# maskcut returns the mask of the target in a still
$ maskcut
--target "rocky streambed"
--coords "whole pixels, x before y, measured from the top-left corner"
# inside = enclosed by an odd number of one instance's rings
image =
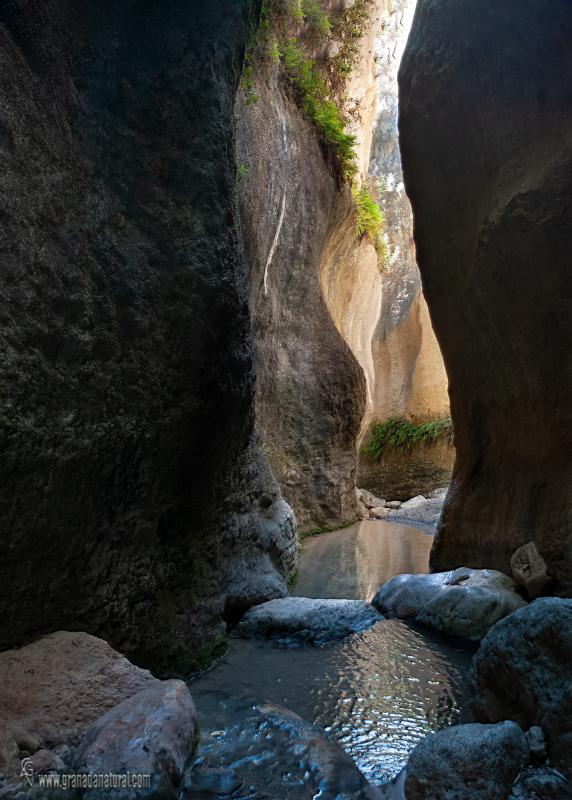
[[[201,723],[202,736],[195,790],[191,787],[189,797],[292,798],[311,798],[328,785],[320,761],[334,762],[337,787],[335,798],[345,784],[359,790],[356,766],[371,785],[386,783],[400,772],[412,750],[427,734],[468,719],[468,672],[472,651],[465,643],[447,641],[436,633],[382,616],[343,639],[316,646],[283,635],[281,641],[256,638],[232,638],[229,651],[216,667],[192,683],[191,689]],[[306,540],[303,547],[294,594],[310,598],[343,598],[370,602],[380,585],[401,572],[427,572],[432,536],[414,528],[382,521],[363,521],[343,530]],[[321,731],[307,767],[291,767],[300,753],[300,725],[306,730],[314,724]],[[204,782],[219,782],[220,794],[205,795]],[[242,792],[225,794],[223,788],[242,784]],[[259,608],[253,611],[247,634],[260,614]],[[267,618],[259,621],[267,635]],[[340,746],[332,751],[331,742]]]

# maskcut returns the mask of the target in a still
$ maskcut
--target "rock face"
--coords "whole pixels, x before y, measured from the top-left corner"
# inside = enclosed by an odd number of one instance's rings
[[[2,452],[0,511],[0,648],[14,646],[48,630],[80,626],[104,637],[138,661],[168,671],[189,669],[195,647],[213,636],[224,609],[226,587],[235,581],[241,586],[260,571],[286,574],[294,558],[293,522],[260,455],[253,433],[254,382],[245,274],[233,213],[233,102],[254,2],[230,0],[208,5],[178,1],[168,6],[145,0],[141,8],[105,0],[86,9],[52,0],[31,4],[15,0],[0,10],[1,97],[0,156],[3,204],[0,351],[4,380],[0,400]]]
[[[511,579],[501,573],[490,570],[474,570],[460,568],[454,571],[429,575],[398,575],[382,586],[371,603],[384,615],[401,618],[409,618],[447,634],[478,642],[496,622],[526,605],[521,596],[517,594],[515,585]]]
[[[239,634],[245,638],[262,637],[294,642],[319,644],[343,638],[351,633],[363,631],[382,619],[381,615],[367,602],[359,600],[327,599],[319,599],[299,597],[290,597],[267,602],[249,610],[238,627]]]
[[[547,17],[534,0],[484,4],[478,0],[420,0],[400,75],[400,129],[406,187],[414,209],[416,243],[424,290],[450,379],[452,414],[455,427],[457,458],[453,482],[432,556],[433,569],[441,570],[464,564],[474,567],[491,566],[508,573],[514,549],[533,539],[561,593],[572,592],[572,508],[568,487],[572,469],[569,455],[572,436],[572,383],[570,379],[569,332],[572,324],[570,255],[572,244],[572,160],[569,86],[572,79],[571,15],[568,0],[555,0]]]
[[[8,770],[8,765],[18,763],[18,748],[32,755],[43,747],[52,749],[62,744],[75,744],[93,722],[111,708],[141,691],[163,685],[149,671],[136,667],[102,640],[84,633],[72,633],[63,631],[46,636],[23,648],[0,653],[0,720],[0,762],[3,752],[11,752],[11,757],[4,760],[4,768],[0,763],[0,771]]]
[[[414,243],[411,207],[404,189],[398,131],[398,92],[397,73],[411,24],[416,3],[412,0],[400,0],[399,4],[384,3],[382,28],[375,42],[375,84],[377,101],[368,169],[370,182],[382,185],[381,200],[385,221],[384,237],[388,253],[384,271],[378,274],[377,282],[362,278],[363,266],[352,271],[350,278],[354,285],[353,293],[361,304],[356,314],[347,302],[338,314],[344,323],[341,329],[363,365],[368,382],[368,403],[362,431],[362,442],[369,436],[370,422],[394,416],[403,416],[421,420],[449,414],[447,377],[422,290]],[[358,484],[382,496],[404,499],[449,483],[454,460],[454,450],[450,445],[445,444],[424,448],[416,448],[408,454],[388,453],[376,462],[361,454],[358,471]],[[377,298],[370,335],[365,347],[354,343],[372,314],[369,310],[373,298]],[[364,288],[370,299],[364,303]]]
[[[334,325],[321,292],[320,277],[334,234],[344,227],[346,248],[354,245],[350,189],[341,186],[323,152],[314,125],[304,117],[278,67],[271,64],[256,69],[257,104],[246,104],[240,93],[238,98],[237,161],[249,170],[240,183],[241,221],[250,274],[250,289],[257,364],[257,417],[265,450],[287,501],[293,506],[301,530],[333,525],[356,517],[355,483],[356,473],[356,441],[365,405],[365,382],[360,366]]]
[[[474,676],[477,693],[475,711],[479,719],[493,722],[502,719],[513,719],[526,729],[537,725],[541,726],[547,738],[548,754],[552,764],[572,777],[572,686],[570,682],[570,666],[572,662],[572,601],[553,598],[541,598],[496,625],[483,640],[473,662]]]
[[[513,784],[528,761],[529,754],[526,737],[516,723],[503,722],[496,725],[467,724],[445,730],[429,736],[416,747],[408,762],[404,787],[406,800],[480,800],[508,800]]]
[[[196,712],[189,690],[183,681],[169,680],[143,691],[124,701],[101,717],[87,732],[77,748],[74,759],[74,770],[95,774],[129,774],[150,775],[150,785],[136,792],[137,800],[177,800],[185,767],[193,755],[196,745]],[[109,789],[89,790],[84,796],[86,800],[105,800],[109,795]],[[113,798],[131,800],[133,792],[128,788],[114,792]]]
[[[366,487],[371,491],[382,496],[405,500],[419,494],[427,494],[431,491],[450,482],[455,459],[455,450],[447,441],[441,441],[425,446],[414,447],[408,451],[392,448],[383,453],[377,462],[364,453],[360,454],[358,473],[358,483]],[[366,425],[363,441],[369,436],[369,429]]]

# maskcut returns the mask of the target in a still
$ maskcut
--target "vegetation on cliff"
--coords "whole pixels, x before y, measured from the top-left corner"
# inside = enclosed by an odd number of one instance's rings
[[[386,247],[382,234],[384,221],[382,211],[369,187],[359,185],[357,179],[358,169],[356,147],[356,136],[348,131],[350,119],[344,108],[346,100],[345,85],[359,58],[359,41],[367,31],[373,0],[355,0],[351,6],[329,14],[317,0],[263,0],[259,25],[247,51],[242,79],[247,104],[258,102],[254,81],[254,68],[258,60],[268,59],[281,64],[304,109],[315,125],[339,169],[341,176],[351,187],[356,206],[356,236],[367,236],[375,246],[381,267],[385,264]],[[320,60],[308,56],[308,50],[315,50],[320,43],[327,45]]]
[[[392,417],[384,421],[376,423],[373,427],[368,441],[363,449],[365,454],[374,460],[379,460],[384,452],[389,449],[396,449],[408,451],[417,446],[426,446],[439,441],[448,441],[452,444],[454,431],[451,416],[446,416],[431,420],[417,423],[398,417]]]

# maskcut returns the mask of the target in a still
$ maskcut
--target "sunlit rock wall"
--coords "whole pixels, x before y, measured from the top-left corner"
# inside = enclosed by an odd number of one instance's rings
[[[415,10],[415,0],[380,0],[376,5],[369,36],[363,42],[359,66],[351,79],[349,97],[354,98],[358,112],[355,129],[360,147],[361,180],[369,185],[374,196],[379,193],[385,218],[386,264],[380,267],[375,249],[364,239],[348,253],[337,251],[323,272],[324,296],[336,324],[362,367],[366,380],[367,402],[359,439],[361,445],[366,441],[373,422],[395,416],[424,420],[449,414],[447,379],[440,349],[434,334],[422,290],[413,237],[413,222],[410,204],[404,189],[398,133],[398,69]],[[405,459],[399,454],[389,453],[378,463],[361,455],[357,482],[365,488],[399,499],[449,483],[454,458],[453,447],[445,446],[410,452]]]

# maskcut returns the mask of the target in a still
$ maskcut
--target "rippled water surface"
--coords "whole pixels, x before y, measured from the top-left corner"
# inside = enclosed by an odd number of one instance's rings
[[[386,782],[400,771],[414,745],[427,733],[462,720],[467,690],[466,677],[471,654],[466,649],[394,620],[383,620],[367,632],[353,635],[342,642],[322,647],[282,648],[268,642],[233,640],[228,653],[219,665],[192,685],[204,735],[220,734],[222,700],[247,697],[287,707],[305,719],[324,727],[355,761],[371,783]],[[431,538],[421,531],[387,522],[364,522],[342,531],[326,534],[304,543],[296,594],[318,597],[341,597],[370,599],[381,583],[401,572],[426,572]]]

